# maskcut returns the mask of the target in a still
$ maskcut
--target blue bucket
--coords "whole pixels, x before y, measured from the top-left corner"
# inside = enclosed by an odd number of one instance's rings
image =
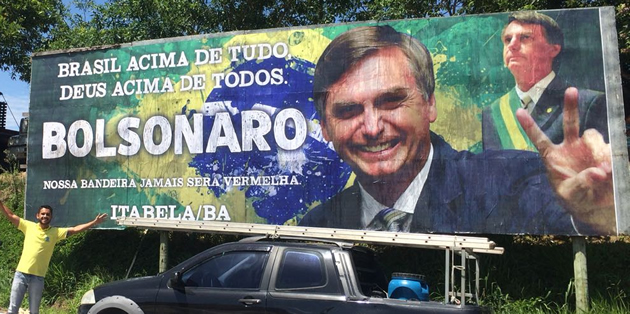
[[[405,273],[393,273],[391,281],[389,282],[388,291],[389,297],[391,298],[407,300],[412,300],[429,301],[429,288],[424,275]]]

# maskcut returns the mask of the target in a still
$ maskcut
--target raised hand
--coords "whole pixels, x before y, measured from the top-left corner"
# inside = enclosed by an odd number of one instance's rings
[[[95,218],[96,225],[97,224],[103,223],[106,219],[108,215],[104,213],[100,213],[102,214],[98,214]]]
[[[547,175],[552,186],[557,195],[563,203],[563,207],[572,214],[573,218],[579,222],[585,224],[604,234],[616,234],[616,226],[612,177],[611,151],[610,144],[606,144],[601,134],[593,129],[585,130],[581,138],[579,134],[578,91],[574,88],[570,88],[565,91],[563,117],[564,142],[554,145],[540,129],[526,110],[520,109],[515,113],[521,125],[538,150],[547,170]]]

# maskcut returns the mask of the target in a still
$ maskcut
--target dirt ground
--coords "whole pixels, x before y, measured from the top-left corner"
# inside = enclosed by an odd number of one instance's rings
[[[29,314],[29,311],[26,309],[20,309],[19,314]],[[0,308],[0,314],[2,314],[6,313],[8,309],[1,307]]]

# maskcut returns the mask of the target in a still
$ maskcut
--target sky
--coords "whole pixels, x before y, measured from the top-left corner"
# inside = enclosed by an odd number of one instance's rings
[[[30,93],[30,84],[19,80],[11,80],[11,72],[0,72],[0,91],[4,97],[0,96],[0,101],[6,101],[8,105],[6,120],[6,129],[18,130],[19,121],[21,118],[23,112],[28,112]]]

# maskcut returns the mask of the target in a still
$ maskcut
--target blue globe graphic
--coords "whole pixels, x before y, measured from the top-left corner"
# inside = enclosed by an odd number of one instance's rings
[[[318,128],[319,124],[313,121],[319,121],[312,98],[312,75],[315,65],[305,60],[270,58],[261,62],[256,60],[240,63],[233,63],[230,70],[223,73],[248,71],[252,73],[269,72],[273,69],[282,69],[283,84],[260,86],[254,84],[244,87],[214,88],[206,100],[206,104],[222,104],[228,109],[238,140],[242,137],[241,112],[254,109],[266,111],[273,121],[276,113],[283,109],[294,108],[300,111],[309,123],[311,132],[302,146],[295,151],[285,151],[278,149],[272,132],[266,134],[265,138],[272,150],[261,151],[254,146],[253,151],[233,153],[226,147],[218,147],[216,153],[204,153],[196,155],[189,164],[201,176],[215,178],[222,183],[226,177],[288,176],[299,183],[294,185],[262,185],[218,186],[208,187],[209,192],[218,197],[230,190],[236,188],[244,191],[247,198],[251,200],[256,214],[267,220],[267,224],[282,224],[292,219],[301,217],[313,204],[325,201],[342,190],[350,177],[351,169],[338,156],[330,144],[324,141]],[[204,115],[204,142],[208,139],[215,117],[211,115]],[[288,139],[295,137],[295,129],[289,125],[284,129]],[[197,112],[183,108],[183,112],[190,114]]]

